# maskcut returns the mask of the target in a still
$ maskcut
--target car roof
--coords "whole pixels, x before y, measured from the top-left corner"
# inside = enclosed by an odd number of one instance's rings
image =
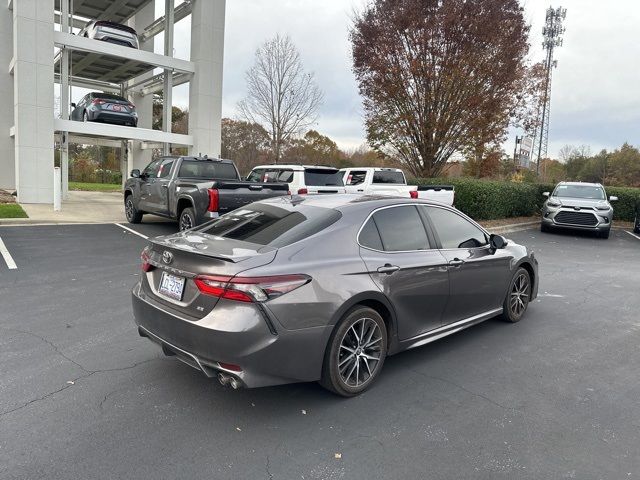
[[[351,170],[363,170],[384,171],[388,171],[401,172],[403,171],[399,168],[389,167],[347,167],[339,169],[342,171]]]
[[[264,165],[259,165],[254,167],[253,170],[258,169],[269,169],[267,168],[276,169],[274,168],[283,169],[289,169],[297,171],[303,171],[306,169],[324,169],[336,171],[339,170],[335,167],[324,165],[313,165],[291,164],[266,164]]]
[[[560,185],[567,185],[586,186],[603,186],[599,183],[581,182],[562,181],[557,184]]]
[[[413,205],[418,204],[428,205],[451,208],[446,204],[425,199],[411,199],[409,196],[405,197],[382,195],[338,194],[331,194],[329,195],[298,195],[274,197],[260,201],[259,203],[280,204],[284,202],[294,205],[301,205],[335,209],[340,211],[353,210],[361,208],[368,210],[372,208],[377,208],[387,206],[407,204]]]

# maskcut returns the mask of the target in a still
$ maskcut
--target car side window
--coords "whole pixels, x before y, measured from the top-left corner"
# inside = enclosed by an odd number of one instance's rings
[[[366,176],[367,171],[363,171],[351,170],[348,175],[346,180],[345,185],[358,185],[364,183]]]
[[[164,159],[161,163],[157,174],[158,178],[164,178],[168,177],[171,171],[172,167],[174,163],[174,159],[170,158],[168,159]]]
[[[375,250],[382,251],[383,249],[382,242],[375,222],[371,216],[362,228],[359,235],[358,240],[361,246],[370,248]]]
[[[429,249],[430,247],[425,227],[415,206],[399,206],[379,210],[374,213],[372,217],[380,237],[383,251],[392,252],[424,250]]]
[[[262,181],[268,183],[276,183],[279,181],[278,178],[281,173],[281,170],[275,169],[269,169],[264,172],[263,179]]]
[[[293,171],[291,170],[284,170],[279,174],[277,182],[281,182],[288,183],[293,181]]]
[[[160,165],[163,159],[158,159],[153,161],[143,170],[142,175],[148,177],[153,178],[157,176]]]
[[[476,248],[485,246],[489,243],[486,234],[480,229],[457,213],[443,208],[424,206],[426,207],[420,207],[425,209],[439,238],[443,249],[472,248]]]
[[[250,173],[247,178],[247,181],[256,182],[261,182],[262,180],[262,174],[263,176],[265,170],[263,169],[255,169],[250,172]]]

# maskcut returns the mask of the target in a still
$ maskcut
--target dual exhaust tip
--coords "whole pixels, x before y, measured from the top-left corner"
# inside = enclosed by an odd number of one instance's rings
[[[222,386],[231,386],[235,390],[243,387],[242,382],[238,379],[232,376],[225,373],[220,372],[217,376],[219,381]]]

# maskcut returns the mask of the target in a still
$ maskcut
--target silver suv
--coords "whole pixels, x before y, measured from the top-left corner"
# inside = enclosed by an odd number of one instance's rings
[[[139,43],[136,31],[128,26],[102,20],[92,20],[79,32],[79,36],[107,42],[137,49],[139,48]]]
[[[576,182],[560,182],[551,193],[543,192],[548,199],[542,207],[541,231],[546,232],[556,228],[584,229],[594,231],[603,238],[609,237],[613,216],[613,208],[609,202],[617,201],[618,197],[612,196],[607,200],[606,192],[601,184]]]

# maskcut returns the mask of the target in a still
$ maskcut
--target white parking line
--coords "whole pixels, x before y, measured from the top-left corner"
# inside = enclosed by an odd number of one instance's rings
[[[543,297],[560,298],[564,298],[564,295],[552,294],[548,293],[544,292],[546,293],[542,293],[538,294],[539,297]]]
[[[5,245],[1,238],[0,239],[0,253],[4,259],[9,269],[17,269],[17,266],[11,255]]]
[[[640,236],[637,235],[629,231],[625,231],[625,232],[639,240],[640,240]]]
[[[128,231],[144,239],[148,239],[149,237],[142,234],[130,228],[119,223],[114,224],[122,228],[123,229]]]

